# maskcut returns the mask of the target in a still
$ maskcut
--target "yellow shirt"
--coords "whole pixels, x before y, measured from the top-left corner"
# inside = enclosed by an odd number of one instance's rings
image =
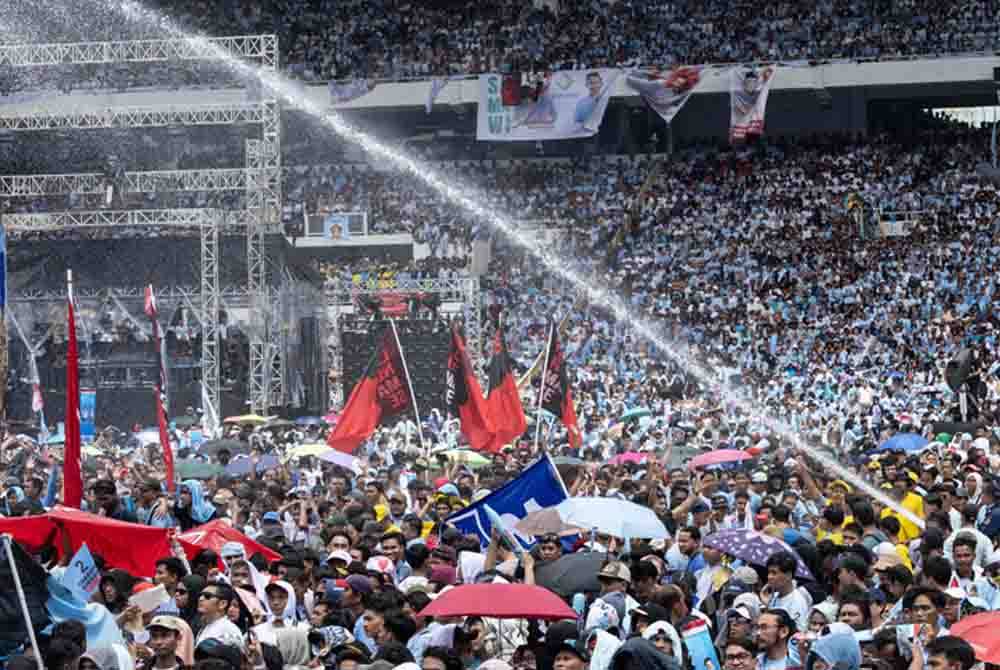
[[[907,543],[912,540],[920,536],[921,531],[914,523],[904,516],[888,508],[882,511],[881,517],[884,518],[891,515],[896,517],[899,521],[901,526],[900,539],[903,543]],[[915,516],[922,519],[925,517],[923,506],[923,498],[915,493],[909,492],[904,498],[901,503],[901,507],[912,513]]]

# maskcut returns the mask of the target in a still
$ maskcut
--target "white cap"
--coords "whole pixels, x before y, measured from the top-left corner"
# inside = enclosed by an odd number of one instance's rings
[[[335,560],[339,560],[344,561],[345,565],[349,565],[353,560],[349,552],[342,550],[335,550],[328,555],[327,560],[329,562]]]
[[[945,596],[953,599],[960,600],[965,600],[967,596],[966,592],[963,588],[959,587],[950,587],[943,592]]]

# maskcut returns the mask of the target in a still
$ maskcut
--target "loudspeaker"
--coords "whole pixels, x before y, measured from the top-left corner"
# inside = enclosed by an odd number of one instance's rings
[[[971,349],[962,349],[958,355],[947,363],[945,371],[945,379],[950,389],[954,392],[958,392],[959,388],[964,384],[972,371],[973,359]]]

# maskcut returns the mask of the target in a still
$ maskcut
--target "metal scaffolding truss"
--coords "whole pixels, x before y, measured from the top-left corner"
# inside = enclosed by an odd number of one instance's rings
[[[91,300],[111,295],[121,301],[143,301],[145,297],[145,286],[126,286],[97,288],[82,286],[74,286],[74,297],[83,300]],[[162,302],[190,302],[189,305],[200,319],[201,307],[200,286],[160,285],[157,287],[157,299]],[[64,303],[66,299],[66,289],[38,289],[25,288],[8,292],[8,298],[11,303],[49,302]],[[219,289],[220,300],[224,309],[231,307],[246,307],[248,298],[248,294],[245,286],[227,286]]]
[[[224,125],[239,125],[262,124],[265,115],[264,104],[247,102],[227,104],[174,106],[152,106],[109,108],[94,110],[72,110],[22,109],[0,114],[0,130],[15,131],[33,131],[71,129],[100,129]]]
[[[202,226],[205,218],[204,210],[196,209],[161,209],[159,210],[121,210],[69,211],[33,214],[15,214],[5,215],[3,220],[8,231],[50,230],[68,228],[123,227],[176,227],[197,228]]]
[[[147,40],[7,45],[0,47],[0,65],[23,67],[80,64],[158,62],[174,60],[202,61],[211,60],[223,60],[227,55],[273,68],[278,66],[277,36],[273,35],[209,38],[151,39]]]
[[[329,389],[331,407],[341,407],[345,401],[341,383],[343,372],[343,358],[341,318],[350,314],[345,308],[354,305],[356,296],[398,295],[402,293],[413,292],[440,295],[442,302],[460,302],[468,353],[480,379],[484,380],[486,359],[483,355],[483,333],[481,292],[478,277],[436,278],[414,279],[399,278],[357,284],[351,281],[329,282],[325,287],[327,328],[328,338],[326,343],[331,375],[335,381]]]
[[[270,273],[265,242],[267,233],[279,230],[281,203],[281,107],[275,99],[252,102],[210,105],[175,105],[76,110],[29,109],[0,113],[0,130],[19,131],[231,125],[261,125],[261,139],[247,141],[246,169],[238,175],[162,173],[133,173],[124,190],[149,191],[182,186],[184,190],[230,190],[244,188],[249,200],[247,211],[213,211],[214,235],[202,229],[202,284],[215,273],[215,287],[203,301],[202,309],[215,309],[211,322],[217,328],[219,296],[217,243],[219,226],[244,225],[248,249],[248,293],[252,316],[263,327],[251,328],[251,369],[250,400],[253,411],[265,412],[269,406],[284,405],[286,353],[282,346],[276,286],[280,273]],[[0,64],[23,67],[54,64],[155,62],[172,59],[193,60],[223,60],[230,58],[258,61],[272,69],[278,68],[278,44],[275,35],[208,40],[192,39],[10,46],[0,49]],[[135,211],[68,212],[46,215],[19,215],[11,220],[13,230],[43,230],[69,226],[173,226],[179,233],[195,224],[189,210],[143,210]],[[11,182],[10,189],[21,188],[30,192],[87,184],[90,175],[74,179]],[[207,399],[218,410],[217,338],[204,337],[213,349],[202,356],[215,368],[204,379],[217,382]]]
[[[35,215],[3,215],[0,222],[7,230],[60,229],[126,225],[137,226],[197,226],[201,233],[200,321],[203,329],[201,370],[203,383],[203,408],[207,417],[217,417],[220,408],[218,323],[220,300],[218,259],[219,243],[219,223],[225,218],[218,209],[178,209],[123,212],[65,212]],[[85,296],[79,291],[75,294],[79,297]]]
[[[248,292],[250,296],[250,370],[249,399],[252,412],[267,413],[270,407],[283,405],[286,397],[285,389],[287,353],[282,343],[282,333],[280,296],[274,292],[281,278],[280,263],[268,258],[266,241],[267,234],[278,234],[282,199],[281,176],[281,148],[280,107],[276,101],[268,101],[264,104],[263,136],[261,140],[248,140],[246,144],[246,164],[248,169],[246,183],[248,220],[247,237]]]
[[[257,177],[242,168],[229,169],[181,170],[126,172],[123,177],[115,180],[116,188],[125,193],[149,193],[179,191],[206,192],[215,191],[240,191],[245,189],[247,180]],[[101,173],[81,173],[77,174],[23,175],[0,176],[0,197],[32,197],[67,194],[104,194],[108,181],[107,176]]]
[[[69,227],[90,228],[106,228],[139,226],[176,228],[175,234],[198,229],[201,224],[200,209],[160,209],[156,210],[122,210],[68,211],[32,214],[10,214],[3,216],[8,231],[17,232],[52,230]],[[244,210],[214,210],[220,229],[238,229],[242,233],[248,224],[248,213]]]

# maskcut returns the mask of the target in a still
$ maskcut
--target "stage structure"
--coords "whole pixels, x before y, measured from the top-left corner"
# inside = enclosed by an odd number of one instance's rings
[[[4,215],[0,222],[7,232],[122,226],[133,227],[147,225],[190,228],[195,225],[200,231],[201,249],[200,308],[197,312],[202,328],[202,350],[201,366],[203,389],[204,414],[218,426],[220,406],[219,351],[219,314],[220,302],[218,253],[220,221],[225,219],[222,210],[196,209],[181,210],[158,210],[119,212],[75,212],[71,218],[66,213],[58,214]],[[33,380],[37,383],[36,346],[28,340],[25,330],[17,320],[15,309],[10,309],[7,315],[14,329],[28,350]],[[138,329],[143,332],[147,330],[137,322]],[[109,294],[114,299],[120,302],[116,295]]]
[[[367,283],[355,283],[351,281],[328,282],[325,288],[327,347],[327,360],[330,368],[329,389],[330,406],[340,408],[346,401],[343,385],[345,370],[343,352],[343,326],[347,319],[369,318],[374,322],[377,317],[365,309],[364,304],[385,299],[409,301],[417,296],[429,296],[441,305],[437,310],[438,316],[444,318],[461,317],[469,355],[481,381],[485,381],[485,367],[486,359],[483,355],[483,331],[480,287],[478,277],[437,278],[374,280]],[[433,318],[434,312],[424,309],[400,318],[410,319]]]
[[[203,377],[216,383],[207,395],[218,411],[218,371],[217,346],[219,292],[217,247],[219,230],[237,226],[247,237],[247,295],[253,316],[250,326],[250,403],[253,411],[266,412],[268,407],[284,404],[285,353],[280,346],[279,311],[273,301],[281,275],[280,261],[267,257],[266,235],[279,233],[281,195],[281,108],[274,99],[255,100],[250,94],[245,102],[228,104],[127,107],[84,110],[49,108],[0,110],[0,130],[15,131],[134,128],[219,125],[260,125],[261,139],[246,140],[246,169],[129,172],[115,185],[123,192],[202,191],[244,191],[248,197],[246,211],[200,210],[74,211],[5,219],[12,230],[53,230],[76,227],[174,226],[202,236],[202,267],[200,315],[214,342],[205,363],[216,371]],[[209,39],[209,45],[221,48],[223,55],[196,39],[162,39],[108,42],[11,45],[0,47],[0,66],[23,68],[75,64],[153,63],[167,61],[220,61],[230,56],[271,69],[278,68],[278,48],[276,35]],[[103,175],[95,174],[0,176],[0,197],[26,197],[72,193],[100,193],[106,185]]]

